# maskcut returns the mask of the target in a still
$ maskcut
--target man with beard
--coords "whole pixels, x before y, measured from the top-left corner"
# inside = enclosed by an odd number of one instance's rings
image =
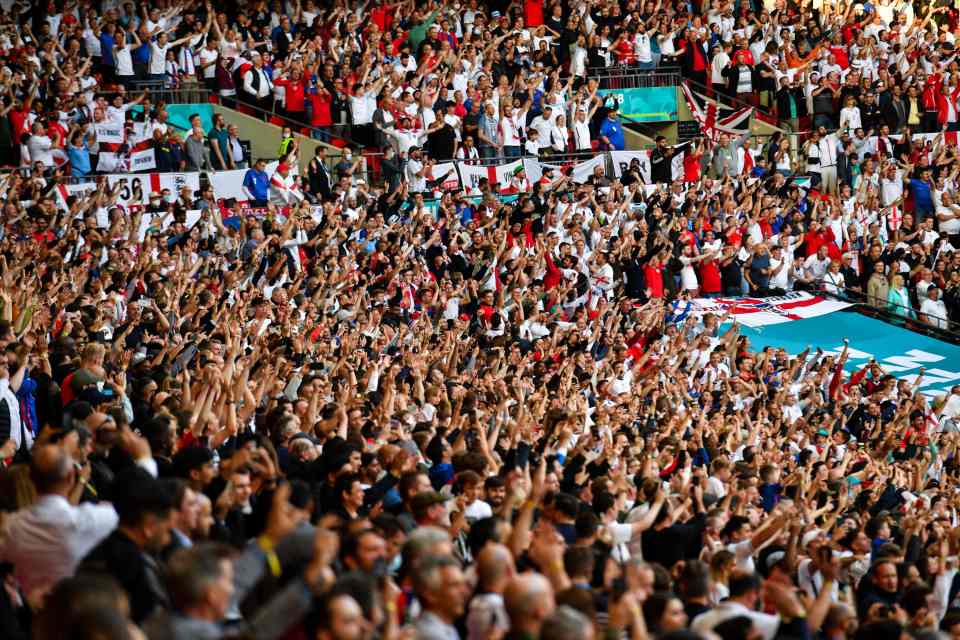
[[[503,504],[506,497],[506,489],[504,479],[498,476],[490,476],[484,481],[485,501],[491,508],[494,513],[498,513]]]
[[[372,630],[372,624],[364,617],[362,608],[352,596],[346,593],[334,592],[318,606],[319,611],[316,617],[319,624],[316,635],[317,640],[364,640],[370,637]]]

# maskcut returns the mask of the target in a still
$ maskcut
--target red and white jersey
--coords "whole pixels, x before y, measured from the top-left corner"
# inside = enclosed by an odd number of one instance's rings
[[[285,177],[276,171],[270,179],[269,190],[269,199],[270,203],[278,205],[292,205],[297,203],[305,198],[297,185],[295,177],[290,173]]]

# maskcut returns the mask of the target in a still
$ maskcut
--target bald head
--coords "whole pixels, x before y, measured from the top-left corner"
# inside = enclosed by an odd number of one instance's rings
[[[513,556],[505,545],[491,542],[484,546],[477,558],[477,571],[479,584],[486,592],[503,592],[508,580],[514,576],[515,569]]]
[[[66,495],[72,487],[73,481],[73,462],[63,449],[55,444],[38,444],[33,448],[30,466],[30,474],[39,495],[57,493]]]
[[[505,606],[511,622],[511,632],[526,632],[538,637],[543,622],[555,610],[555,602],[553,590],[549,581],[542,574],[532,573],[527,573],[514,577],[508,584],[504,593]]]

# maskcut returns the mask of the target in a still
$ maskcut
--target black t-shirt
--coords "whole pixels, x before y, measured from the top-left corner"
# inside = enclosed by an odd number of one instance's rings
[[[736,287],[740,285],[741,281],[741,265],[739,260],[734,256],[726,266],[721,262],[720,271],[721,269],[721,281],[724,288]]]

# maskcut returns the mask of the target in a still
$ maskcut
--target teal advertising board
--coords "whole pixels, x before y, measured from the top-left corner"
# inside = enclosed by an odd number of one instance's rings
[[[165,107],[168,114],[168,123],[172,125],[177,129],[183,131],[188,131],[191,129],[190,120],[190,115],[198,115],[201,120],[201,126],[205,132],[209,132],[213,126],[213,122],[214,108],[212,104],[206,103],[200,103],[196,104],[169,104]],[[136,113],[141,113],[143,108],[138,105],[132,109]]]
[[[848,371],[860,370],[872,356],[889,375],[914,381],[921,367],[925,367],[925,374],[919,390],[926,395],[935,396],[948,392],[953,385],[960,384],[960,346],[938,340],[853,312],[836,312],[817,317],[755,328],[740,326],[741,334],[748,337],[753,351],[768,346],[784,348],[791,356],[801,352],[807,347],[820,348],[829,353],[839,354],[843,347],[843,338],[849,338],[849,357],[846,367]]]
[[[626,119],[647,122],[673,121],[678,119],[677,94],[677,87],[645,87],[643,88],[611,89],[598,90],[598,95],[615,98],[620,105],[620,112]]]

